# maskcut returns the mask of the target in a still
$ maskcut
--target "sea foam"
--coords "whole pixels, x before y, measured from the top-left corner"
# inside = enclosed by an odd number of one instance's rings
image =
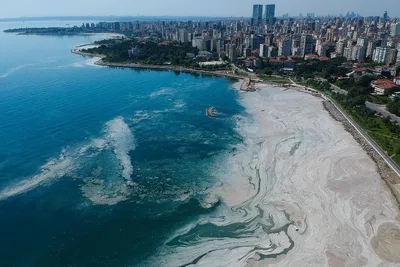
[[[101,186],[97,183],[87,182],[85,187],[86,191],[85,195],[89,196],[94,199],[100,199],[97,204],[115,204],[125,199],[128,194],[126,185],[132,185],[131,176],[133,172],[133,168],[129,154],[129,151],[135,149],[135,141],[131,130],[122,117],[118,117],[105,124],[104,132],[104,136],[92,139],[87,143],[73,148],[63,149],[58,158],[48,160],[48,162],[41,167],[39,173],[29,178],[15,184],[8,186],[0,191],[0,201],[29,191],[34,189],[38,186],[50,182],[68,175],[72,177],[79,177],[76,173],[87,165],[90,165],[91,161],[95,161],[96,156],[103,151],[112,150],[122,170],[120,174],[125,180],[123,186],[105,187],[101,182]],[[115,190],[123,194],[111,200],[99,195],[115,195],[117,192],[104,192],[105,190]],[[90,184],[95,185],[89,189]]]
[[[131,181],[131,176],[133,172],[133,168],[129,154],[129,150],[130,151],[135,149],[135,141],[132,133],[128,125],[124,121],[123,117],[119,117],[111,121],[106,124],[106,140],[113,146],[113,150],[123,169],[122,175],[127,181]]]

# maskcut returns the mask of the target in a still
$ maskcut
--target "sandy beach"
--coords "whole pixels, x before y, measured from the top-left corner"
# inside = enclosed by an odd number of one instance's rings
[[[379,174],[375,163],[344,128],[341,123],[333,119],[323,106],[321,98],[300,92],[278,88],[271,88],[255,92],[242,94],[240,101],[248,113],[248,117],[237,116],[237,131],[246,138],[244,144],[232,155],[228,155],[224,163],[225,168],[215,172],[220,179],[220,186],[210,194],[210,199],[221,199],[225,205],[216,216],[203,218],[174,234],[167,244],[158,261],[166,266],[179,266],[191,263],[196,266],[400,266],[400,220],[398,204]],[[220,234],[213,236],[202,236],[206,228]]]

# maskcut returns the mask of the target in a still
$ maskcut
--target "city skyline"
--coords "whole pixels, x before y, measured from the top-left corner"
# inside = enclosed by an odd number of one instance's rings
[[[350,10],[365,16],[382,16],[383,12],[388,10],[390,17],[400,17],[400,3],[396,0],[386,0],[383,5],[376,5],[375,1],[369,0],[363,1],[362,6],[358,0],[340,0],[333,2],[325,2],[317,3],[311,0],[296,1],[290,0],[283,0],[278,2],[266,1],[253,1],[225,0],[217,1],[205,0],[200,2],[196,2],[180,0],[173,0],[167,1],[155,0],[144,3],[133,3],[132,1],[124,0],[119,1],[118,4],[109,0],[91,0],[85,1],[71,0],[67,2],[57,2],[49,0],[38,0],[34,2],[27,0],[7,0],[2,4],[8,8],[0,10],[0,18],[36,17],[59,16],[167,16],[197,16],[220,17],[252,17],[252,6],[258,4],[262,5],[275,4],[277,17],[287,14],[291,16],[298,16],[301,12],[304,16],[308,13],[314,13],[318,16],[347,14]]]

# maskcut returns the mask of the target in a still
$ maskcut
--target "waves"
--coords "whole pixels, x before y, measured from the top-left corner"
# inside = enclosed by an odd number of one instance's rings
[[[46,164],[41,167],[39,174],[15,184],[11,185],[0,191],[0,201],[29,191],[34,189],[38,186],[55,181],[56,179],[68,176],[75,178],[80,178],[86,183],[82,188],[84,195],[97,204],[115,204],[125,199],[129,193],[128,187],[133,185],[132,179],[133,169],[129,152],[135,149],[135,140],[132,132],[122,117],[118,117],[105,124],[103,137],[91,139],[88,143],[72,149],[64,149],[58,158],[49,160]],[[100,179],[94,174],[92,178],[79,174],[90,172],[87,167],[93,165],[96,160],[103,156],[108,151],[112,151],[116,159],[117,164],[122,168],[119,174],[126,182],[112,182],[119,185],[114,188],[107,186],[107,177]],[[112,194],[115,198],[104,197]],[[123,196],[117,195],[122,193]],[[92,171],[92,174],[96,172]]]

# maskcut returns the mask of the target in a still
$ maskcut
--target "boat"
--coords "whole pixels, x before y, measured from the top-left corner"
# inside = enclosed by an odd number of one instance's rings
[[[206,112],[207,116],[211,117],[215,117],[215,113],[216,111],[214,107],[210,107],[208,108],[207,108]]]

